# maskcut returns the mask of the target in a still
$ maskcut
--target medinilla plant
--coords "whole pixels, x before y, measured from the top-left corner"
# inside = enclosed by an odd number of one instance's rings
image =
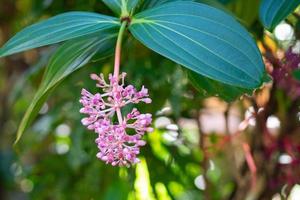
[[[140,103],[151,104],[151,99],[145,86],[137,89],[125,80],[126,72],[120,72],[122,39],[124,35],[132,36],[147,47],[186,68],[191,81],[199,90],[205,90],[211,95],[218,95],[225,100],[231,101],[246,93],[250,94],[267,80],[262,57],[254,39],[236,19],[228,13],[203,3],[186,0],[171,1],[165,0],[102,0],[118,17],[108,16],[97,13],[85,12],[67,12],[32,25],[19,32],[0,49],[0,57],[6,56],[42,46],[63,42],[51,58],[40,87],[25,114],[18,129],[16,143],[35,117],[50,94],[64,79],[86,64],[97,54],[97,59],[111,55],[114,48],[114,69],[108,78],[101,74],[91,74],[91,79],[96,80],[96,86],[102,90],[94,95],[86,89],[82,89],[82,97],[80,101],[83,107],[80,112],[86,115],[82,120],[82,124],[98,135],[96,142],[99,149],[98,158],[114,166],[129,166],[138,162],[139,148],[145,144],[141,136],[152,130],[151,126],[152,116],[148,113],[140,113],[135,107],[127,113],[124,107]],[[268,12],[270,0],[264,0],[261,9],[262,22],[271,29],[296,6],[296,1],[292,3],[283,2],[290,5],[284,16],[271,15],[274,17],[263,16]],[[122,65],[127,65],[125,60]]]

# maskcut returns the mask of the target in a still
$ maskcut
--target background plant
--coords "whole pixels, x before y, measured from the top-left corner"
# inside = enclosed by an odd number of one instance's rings
[[[206,136],[196,131],[207,121],[199,120],[202,124],[192,128],[181,121],[191,119],[194,125],[200,115],[204,115],[211,100],[203,97],[216,95],[227,101],[231,101],[245,93],[250,94],[267,79],[260,53],[250,34],[230,16],[231,12],[236,14],[240,22],[251,31],[271,64],[283,58],[274,55],[276,44],[265,41],[270,40],[270,34],[264,34],[263,29],[258,20],[259,2],[235,1],[225,2],[209,1],[203,2],[224,10],[232,10],[224,13],[204,5],[178,2],[159,6],[167,1],[150,1],[140,2],[135,8],[135,1],[126,2],[120,8],[108,1],[104,2],[113,10],[117,17],[106,17],[89,13],[80,14],[77,35],[68,34],[67,26],[62,26],[64,34],[53,34],[53,37],[42,38],[43,33],[50,34],[49,28],[42,28],[35,37],[28,32],[19,34],[1,49],[2,56],[44,45],[69,40],[58,47],[35,50],[3,60],[4,64],[12,67],[1,67],[3,78],[3,90],[1,112],[3,127],[3,149],[9,149],[13,136],[6,136],[15,132],[16,125],[30,101],[31,103],[19,128],[19,136],[29,127],[24,139],[17,146],[19,161],[12,164],[9,160],[3,169],[9,169],[15,174],[5,173],[6,184],[13,176],[23,191],[30,190],[31,198],[52,198],[57,199],[98,197],[102,199],[107,198],[142,198],[143,192],[137,185],[146,180],[149,198],[178,198],[189,199],[204,196],[215,199],[226,198],[243,198],[238,195],[253,195],[247,184],[254,180],[254,174],[266,182],[267,192],[256,182],[255,186],[261,189],[254,193],[259,198],[267,198],[275,194],[287,182],[290,189],[297,180],[283,179],[282,183],[273,187],[269,182],[273,171],[263,163],[270,142],[273,147],[270,165],[277,163],[277,157],[288,150],[274,144],[274,139],[267,138],[268,134],[257,134],[267,132],[264,125],[270,115],[280,116],[282,126],[284,119],[297,118],[297,98],[290,103],[274,82],[271,91],[271,86],[256,92],[256,96],[229,104],[228,109],[224,109],[224,116],[230,116],[234,109],[241,109],[238,113],[240,120],[244,118],[242,113],[252,104],[255,114],[261,106],[265,108],[258,117],[257,130],[251,135],[251,129],[242,134],[237,132],[236,137],[212,134]],[[160,110],[154,117],[161,120],[162,115],[172,121],[170,126],[157,128],[153,134],[147,137],[149,146],[142,152],[146,159],[133,170],[107,168],[94,160],[95,149],[91,145],[92,138],[78,124],[80,117],[77,113],[79,109],[78,101],[81,87],[93,84],[87,79],[90,72],[102,72],[106,74],[112,71],[110,57],[114,45],[120,22],[126,20],[128,15],[132,16],[125,37],[123,60],[123,68],[136,86],[147,85],[153,98],[152,106],[140,107],[145,111],[155,113]],[[85,3],[78,1],[62,3],[54,1],[49,4],[31,1],[26,1],[23,6],[16,4],[26,12],[33,11],[25,19],[33,22],[45,16],[61,13],[66,10],[92,10],[97,9],[98,13],[113,15],[102,3],[92,1]],[[261,21],[271,30],[298,5],[297,1],[285,1],[271,4],[279,7],[266,6],[269,2],[264,0],[261,4],[260,15]],[[212,15],[215,20],[211,22],[199,21],[195,22],[186,16],[174,19],[170,17],[158,18],[156,13],[171,14],[199,12],[202,18]],[[242,146],[244,154],[237,157],[241,160],[231,167],[241,169],[242,180],[237,170],[232,177],[229,169],[225,170],[224,165],[226,158],[230,160]],[[256,171],[248,170],[247,145],[233,145],[247,143],[256,164]],[[201,179],[202,174],[208,186],[205,191],[198,190],[194,184],[195,178]],[[196,34],[191,30],[173,23],[185,24],[196,26],[197,31],[211,32],[205,36]],[[51,57],[35,98],[32,100],[34,88],[40,81],[49,57]],[[146,49],[134,37],[155,51],[176,62],[172,62]],[[65,23],[69,18],[73,27],[77,13],[62,16]],[[296,14],[287,19],[290,24],[296,27],[298,18]],[[289,130],[296,130],[299,121],[295,120],[294,124],[289,124]],[[221,75],[212,69],[214,65],[226,72]],[[224,141],[232,147],[234,151],[227,151],[223,146]],[[3,27],[13,27],[3,16]],[[195,44],[203,41],[210,51]],[[222,19],[226,26],[213,26]],[[92,24],[96,21],[111,21],[106,24]],[[275,139],[275,143],[285,141],[281,136]],[[188,82],[188,78],[198,90],[196,91]],[[290,146],[297,149],[297,144],[286,143]],[[247,13],[247,8],[258,11],[255,15],[251,10]],[[271,92],[268,98],[264,95],[269,89]],[[214,162],[214,170],[210,170],[209,165]],[[283,129],[279,135],[285,135],[287,130]],[[195,71],[187,71],[178,64]],[[214,103],[216,108],[220,108],[221,103]],[[14,8],[15,3],[5,4]],[[173,29],[181,33],[175,36]],[[47,101],[48,95],[53,92],[52,97]],[[193,11],[189,10],[189,5],[193,5]],[[220,180],[224,180],[224,185],[220,186]],[[269,17],[264,17],[269,13],[274,13]],[[290,109],[296,112],[283,112]],[[29,122],[34,122],[33,126],[29,126]],[[298,155],[292,155],[294,161]],[[183,42],[176,44],[169,41]],[[193,37],[189,41],[186,36]],[[72,134],[68,135],[70,127]],[[3,31],[4,35],[10,31]],[[292,154],[289,149],[288,156]],[[177,128],[173,130],[175,123]]]

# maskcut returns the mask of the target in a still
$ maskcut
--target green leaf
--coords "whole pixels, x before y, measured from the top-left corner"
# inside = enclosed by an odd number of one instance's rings
[[[101,15],[96,13],[84,12],[69,12],[67,13],[61,14],[44,21],[35,24],[28,27],[24,29],[18,33],[5,44],[3,48],[0,49],[0,57],[10,55],[16,53],[34,48],[56,43],[76,38],[82,36],[99,32],[119,27],[119,23],[118,19],[109,16]]]
[[[295,10],[300,3],[300,0],[264,0],[261,2],[259,14],[260,14],[260,19],[263,25],[269,30],[273,30],[275,27],[277,25],[288,16],[291,12]]]
[[[223,83],[243,88],[253,89],[261,86],[265,70],[261,55],[254,41],[246,30],[231,16],[219,10],[204,4],[189,2],[173,2],[141,12],[135,16],[129,28],[132,34],[140,41],[149,48],[195,72],[204,76]]]
[[[292,74],[295,80],[296,79],[298,81],[300,81],[300,69],[297,69],[293,71]]]
[[[156,7],[161,5],[164,4],[177,1],[195,1],[193,0],[145,0],[142,5],[142,9],[140,10],[144,10]]]
[[[214,0],[145,0],[142,4],[141,6],[141,10],[144,10],[159,6],[164,4],[173,2],[178,1],[182,1],[197,2],[207,4],[217,8],[225,9],[225,6],[224,8],[223,3],[226,3],[219,0],[220,1]],[[231,0],[226,0],[229,1]]]
[[[230,2],[227,7],[235,14],[235,16],[239,18],[241,22],[249,27],[256,21],[258,17],[258,13],[260,2],[260,0],[236,0],[231,2]]]
[[[21,137],[23,133],[29,125],[37,115],[42,106],[48,97],[55,88],[62,81],[76,70],[82,67],[89,62],[92,57],[98,52],[103,52],[103,55],[112,48],[115,42],[117,34],[109,34],[101,38],[97,37],[82,38],[75,40],[68,41],[59,48],[52,57],[46,71],[42,82],[36,94],[26,112],[20,124],[17,134],[16,143],[18,142]]]
[[[140,0],[102,0],[113,12],[119,15],[125,17],[123,16],[128,16],[129,14],[133,12],[134,8],[136,7]]]
[[[217,81],[211,79],[198,74],[190,70],[187,71],[188,77],[193,86],[205,97],[216,96],[228,102],[231,102],[235,100],[241,96],[245,94],[249,94],[250,95],[252,94],[252,90],[243,88],[236,87],[226,84],[221,83]]]

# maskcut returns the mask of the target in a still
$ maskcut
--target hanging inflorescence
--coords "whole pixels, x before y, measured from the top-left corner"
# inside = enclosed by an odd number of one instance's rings
[[[126,116],[122,115],[122,108],[130,104],[137,104],[141,102],[147,103],[151,103],[148,93],[148,90],[143,86],[141,90],[137,91],[134,86],[131,85],[125,86],[124,81],[126,73],[122,73],[118,78],[110,74],[108,84],[105,80],[103,74],[99,76],[95,74],[91,74],[91,79],[97,81],[96,87],[103,89],[103,93],[92,94],[85,89],[82,89],[80,102],[83,106],[80,111],[88,116],[82,119],[82,124],[88,128],[98,134],[98,136],[96,140],[99,150],[97,157],[105,162],[114,166],[129,166],[139,162],[137,156],[140,151],[140,147],[145,145],[146,143],[141,137],[147,132],[151,132],[152,128],[150,127],[152,119],[152,114],[141,114],[135,107]],[[131,128],[132,129],[133,135],[128,133]]]

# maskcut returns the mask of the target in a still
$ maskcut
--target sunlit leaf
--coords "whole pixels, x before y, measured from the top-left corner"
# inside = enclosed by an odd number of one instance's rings
[[[228,4],[229,9],[235,14],[238,19],[240,19],[240,22],[249,27],[250,26],[257,20],[258,16],[259,7],[260,3],[260,0],[236,0],[234,1],[233,1]]]

